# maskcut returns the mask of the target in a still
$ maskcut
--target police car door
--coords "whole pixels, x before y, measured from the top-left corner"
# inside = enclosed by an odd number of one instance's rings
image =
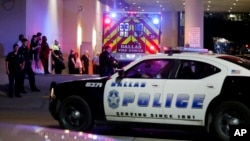
[[[125,76],[119,80],[115,78],[108,81],[105,88],[105,94],[104,98],[105,112],[107,120],[119,120],[137,122],[152,122],[157,119],[159,115],[162,115],[162,110],[161,105],[162,99],[161,95],[162,95],[164,85],[166,80],[165,79],[161,79],[159,75],[161,71],[169,62],[168,60],[156,59],[151,60],[145,60],[140,62],[124,72]]]
[[[184,60],[179,60],[179,63],[176,68],[177,68],[176,72],[173,76],[173,78],[166,81],[164,89],[164,100],[163,116],[166,120],[163,122],[173,124],[200,125],[204,125],[204,121],[207,107],[209,103],[213,98],[219,94],[225,75],[223,75],[225,70],[214,66],[214,65],[200,61],[187,60],[183,59]]]

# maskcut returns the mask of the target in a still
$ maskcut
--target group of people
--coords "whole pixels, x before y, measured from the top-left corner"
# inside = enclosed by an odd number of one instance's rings
[[[103,50],[101,53],[97,52],[95,57],[94,55],[92,62],[93,62],[93,73],[96,74],[100,74],[101,77],[105,76],[109,76],[113,74],[114,72],[114,67],[115,69],[118,65],[118,61],[115,58],[111,56],[111,50],[110,46],[106,46],[103,49]],[[68,58],[68,62],[69,74],[89,74],[89,60],[90,62],[89,56],[89,52],[87,51],[86,50],[82,56],[79,56],[79,53],[72,49],[71,50]]]
[[[40,91],[37,87],[35,81],[35,72],[37,72],[41,71],[40,62],[41,60],[43,71],[44,69],[44,74],[50,74],[49,69],[49,55],[51,51],[52,53],[53,64],[53,69],[55,69],[55,73],[60,74],[65,67],[64,63],[63,62],[63,58],[58,41],[56,39],[52,49],[50,48],[48,43],[47,42],[47,38],[46,36],[42,36],[42,33],[38,32],[37,34],[33,35],[31,39],[30,44],[27,38],[25,38],[23,34],[20,34],[19,37],[18,41],[14,43],[13,47],[13,51],[9,52],[5,60],[6,72],[8,76],[9,82],[9,88],[8,95],[10,98],[17,97],[21,97],[21,93],[26,93],[25,89],[24,88],[24,81],[27,74],[29,81],[29,83],[31,91],[39,92]]]
[[[27,75],[29,80],[30,88],[33,91],[39,92],[40,91],[36,86],[35,80],[35,76],[31,64],[32,66],[32,55],[35,54],[35,47],[28,48],[28,40],[21,34],[20,36],[19,34],[19,39],[13,46],[13,51],[9,52],[6,58],[6,72],[8,76],[9,80],[9,90],[8,95],[10,98],[17,97],[21,97],[20,93],[26,93],[25,89],[24,88],[24,84],[25,76]],[[37,33],[38,37],[40,35],[41,37],[41,32]],[[36,47],[40,45],[38,42]]]
[[[54,70],[56,74],[61,74],[63,69],[65,68],[63,57],[58,41],[56,39],[54,45],[50,48],[47,42],[47,37],[42,35],[39,31],[36,35],[33,35],[29,46],[29,41],[23,35],[19,35],[19,39],[13,46],[13,51],[9,52],[5,60],[6,68],[6,72],[8,76],[9,80],[9,90],[8,95],[10,98],[17,97],[21,97],[21,93],[26,93],[24,86],[24,82],[26,75],[28,76],[30,88],[33,91],[39,92],[40,91],[37,87],[35,81],[35,72],[39,70],[40,66],[39,61],[41,61],[45,74],[50,74],[48,67],[49,67],[49,55],[51,51],[51,56],[53,61],[52,70]],[[93,70],[94,74],[100,74],[101,77],[106,76],[111,76],[114,72],[114,68],[117,67],[118,63],[110,54],[111,50],[110,46],[105,46],[103,51],[101,53],[97,52],[96,56],[93,57]],[[81,57],[79,53],[72,49],[69,54],[68,63],[69,74],[89,74],[89,62],[90,60],[88,51],[85,51]],[[34,67],[32,67],[32,62],[33,64]]]
[[[80,57],[79,53],[77,52],[73,49],[71,49],[68,59],[68,64],[69,74],[89,74],[89,53],[88,51],[84,51],[86,52]]]

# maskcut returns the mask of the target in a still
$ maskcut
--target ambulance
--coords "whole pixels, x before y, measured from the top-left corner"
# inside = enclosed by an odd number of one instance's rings
[[[103,46],[107,46],[107,45],[112,47],[112,55],[120,62],[130,62],[139,58],[147,54],[157,54],[160,50],[161,23],[162,16],[160,12],[126,12],[103,12],[103,35],[102,39],[103,43]]]

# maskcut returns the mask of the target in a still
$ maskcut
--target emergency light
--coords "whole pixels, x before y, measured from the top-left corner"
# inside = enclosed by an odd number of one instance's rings
[[[118,15],[115,13],[111,13],[111,17],[114,18]]]
[[[200,48],[188,47],[178,47],[173,49],[171,48],[172,49],[167,49],[163,52],[165,52],[165,54],[172,55],[174,53],[189,52],[205,53],[210,53],[211,54],[213,53],[209,52],[209,50],[204,48]]]
[[[194,52],[203,53],[207,53],[208,51],[208,49],[202,48],[186,47],[180,47],[180,49],[179,47],[180,51],[185,52]]]
[[[106,24],[110,24],[111,22],[112,21],[108,18],[105,18],[104,23]]]
[[[153,20],[153,24],[159,24],[159,22],[160,22],[158,18],[154,18]]]
[[[155,50],[155,47],[154,46],[150,46],[150,50],[153,50],[151,51]]]

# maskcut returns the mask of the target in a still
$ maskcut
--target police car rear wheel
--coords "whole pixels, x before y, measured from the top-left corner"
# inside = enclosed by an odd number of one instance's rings
[[[85,100],[80,97],[76,96],[72,96],[64,100],[59,111],[59,123],[61,127],[71,130],[82,131],[86,131],[92,128],[93,126],[93,122],[91,112],[89,107]]]
[[[228,141],[229,139],[229,135],[230,125],[233,125],[246,124],[250,123],[250,111],[247,106],[239,102],[233,101],[229,101],[220,105],[214,112],[213,120],[212,125],[212,131],[213,133],[216,137],[217,138],[224,141]]]

